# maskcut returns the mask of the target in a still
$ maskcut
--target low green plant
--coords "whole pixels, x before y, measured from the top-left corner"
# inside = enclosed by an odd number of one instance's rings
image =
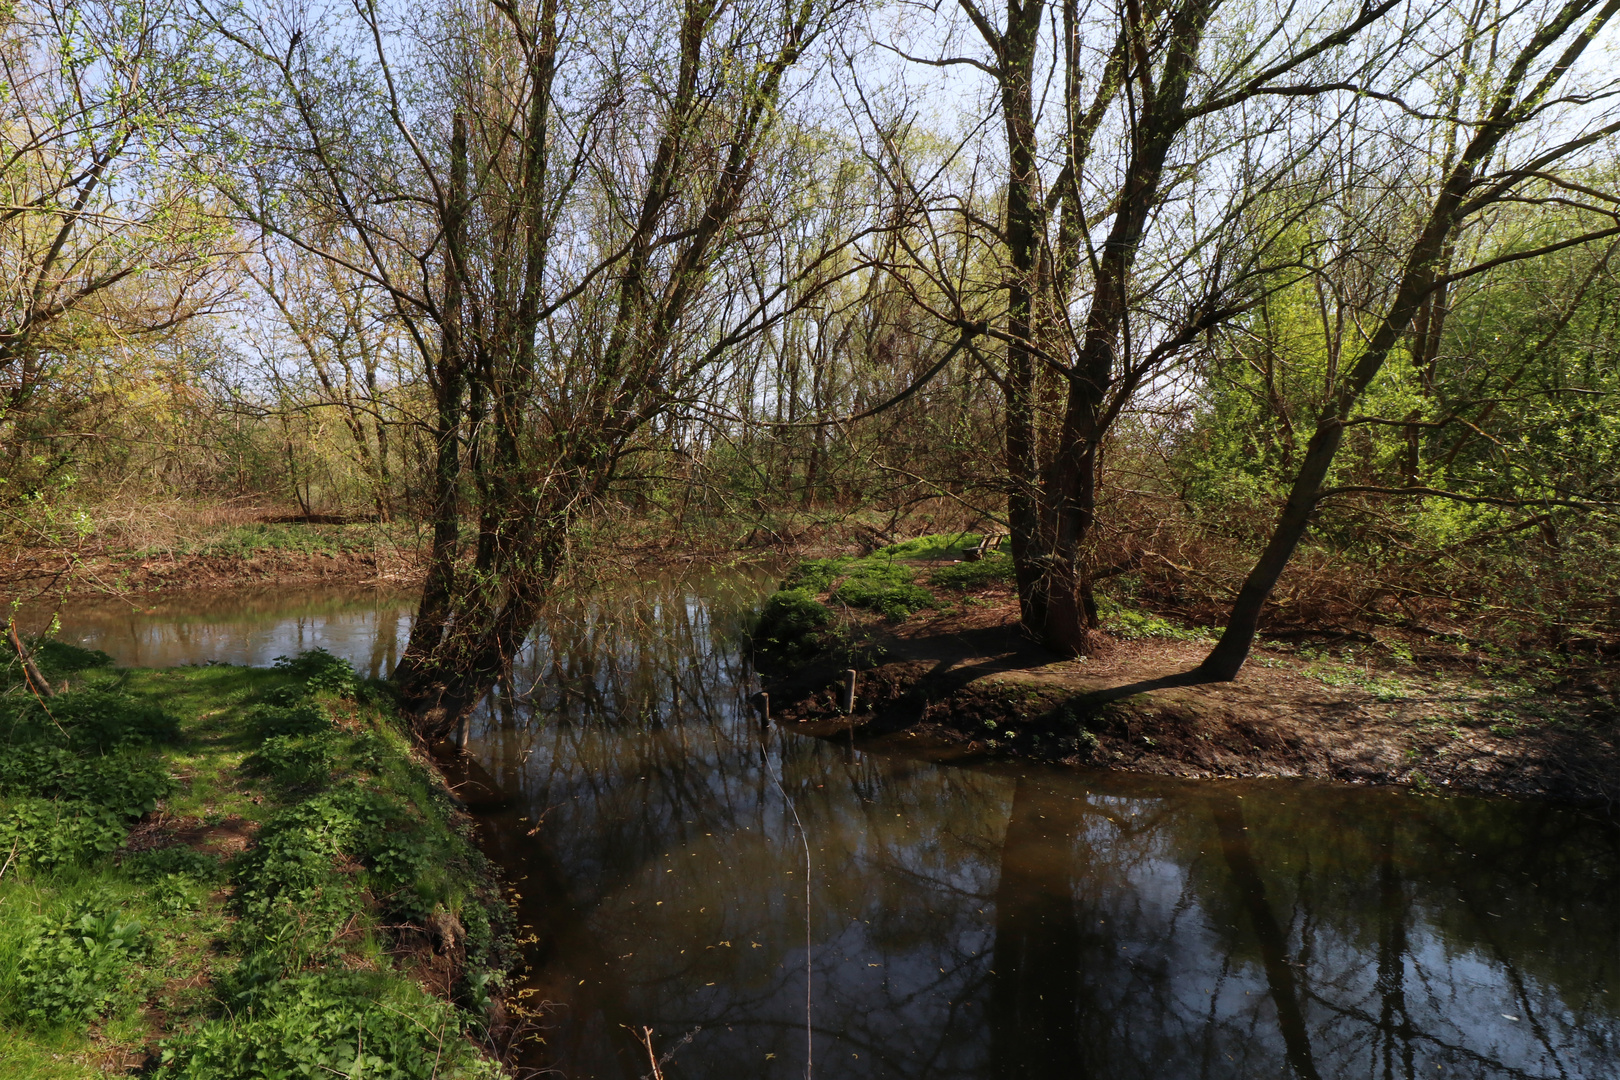
[[[127,833],[129,818],[108,808],[91,803],[25,797],[11,800],[0,811],[0,850],[16,869],[48,869],[91,861],[114,852]]]
[[[265,739],[258,749],[242,762],[244,770],[253,775],[266,776],[285,788],[309,788],[325,785],[330,779],[338,758],[338,743],[334,733],[328,731],[304,735],[274,735]]]
[[[357,694],[359,679],[352,665],[317,646],[292,657],[280,656],[274,662],[274,668],[298,679],[309,692],[322,692],[351,697]]]
[[[0,1059],[56,1061],[112,1046],[136,1053],[149,1035],[139,1007],[151,995],[174,1032],[155,1076],[302,1077],[325,1075],[476,1077],[500,1075],[466,1039],[476,1015],[426,993],[388,958],[390,932],[405,923],[454,937],[465,965],[455,1000],[483,1010],[510,957],[510,931],[487,869],[439,783],[383,709],[357,700],[339,707],[332,697],[357,686],[351,667],[326,653],[286,658],[275,672],[242,668],[120,672],[42,705],[20,694],[0,697],[0,920]],[[133,819],[161,799],[175,818],[192,817],[208,828],[244,818],[256,828],[253,845],[227,863],[172,836],[165,847],[119,852]]]
[[[112,667],[113,658],[104,651],[86,648],[54,639],[45,639],[32,645],[33,656],[37,665],[48,678],[91,670]]]
[[[821,558],[801,561],[794,570],[782,583],[780,588],[784,591],[801,590],[812,595],[823,593],[831,589],[835,581],[846,573],[848,567],[856,560],[849,558]]]
[[[173,790],[174,782],[155,747],[173,740],[178,730],[176,719],[165,711],[122,694],[98,690],[81,690],[57,695],[47,706],[31,699],[0,711],[0,847],[17,867],[44,869],[89,861],[114,851],[133,820],[154,809],[160,799]]]
[[[330,715],[324,704],[313,700],[302,700],[289,704],[274,703],[287,695],[272,693],[265,696],[273,703],[260,704],[251,711],[248,718],[254,732],[260,738],[294,735],[313,735],[334,730]],[[302,688],[284,687],[278,690],[297,690]]]
[[[1125,640],[1154,639],[1188,641],[1204,639],[1211,632],[1204,629],[1179,626],[1155,614],[1123,605],[1105,596],[1099,596],[1098,601],[1099,613],[1104,629],[1113,636]]]
[[[305,524],[255,523],[234,527],[191,549],[194,554],[219,558],[251,558],[270,552],[312,555],[316,554],[333,555],[369,546],[369,538],[362,529],[349,526],[314,526]]]
[[[929,535],[889,545],[873,553],[873,558],[924,560],[958,559],[967,553],[976,549],[983,536],[978,533],[946,533]]]
[[[24,945],[19,956],[17,1008],[32,1026],[55,1026],[84,1022],[101,1014],[120,992],[126,970],[146,954],[146,938],[141,924],[123,914],[113,902],[93,899],[75,904],[57,918],[40,920]]]
[[[864,560],[850,567],[850,572],[829,596],[831,601],[876,611],[891,620],[903,619],[916,611],[935,605],[932,594],[914,583],[915,569],[907,565]]]
[[[361,971],[310,972],[282,980],[246,1009],[206,1024],[165,1044],[156,1076],[178,1080],[289,1080],[323,1076],[369,1077],[379,1080],[495,1079],[503,1074],[495,1064],[480,1058],[462,1037],[471,1017],[454,1007],[428,997],[411,983]]]
[[[1006,584],[1015,581],[1015,567],[1009,554],[991,554],[980,560],[960,562],[946,565],[935,570],[929,576],[929,583],[935,586],[963,590],[970,590],[993,584]]]

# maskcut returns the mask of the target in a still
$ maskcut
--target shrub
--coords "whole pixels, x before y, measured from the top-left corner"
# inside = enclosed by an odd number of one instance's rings
[[[31,701],[21,708],[0,715],[0,744],[47,742],[64,744],[81,753],[101,754],[123,745],[146,745],[169,742],[178,737],[178,723],[173,716],[159,707],[139,702],[125,694],[96,690],[78,690],[61,694],[51,700],[48,713],[39,703]]]
[[[330,781],[337,756],[336,740],[332,732],[312,735],[278,735],[265,739],[258,750],[243,761],[243,769],[251,774],[266,776],[285,788],[311,788],[323,786]]]
[[[804,587],[779,590],[767,599],[755,624],[754,637],[757,647],[767,651],[791,652],[810,644],[811,635],[832,622],[832,613],[827,607],[816,600],[814,594]]]
[[[147,884],[158,882],[168,877],[181,877],[203,883],[212,883],[222,879],[223,869],[219,857],[181,844],[132,854],[123,860],[121,865],[124,872],[135,881]]]
[[[19,867],[48,868],[92,860],[114,851],[123,838],[130,821],[155,808],[159,800],[171,791],[175,783],[150,743],[172,739],[178,732],[174,718],[162,710],[138,703],[123,695],[98,691],[76,691],[53,698],[48,712],[35,701],[0,715],[0,794],[9,800],[0,809],[0,846]]]
[[[1209,633],[1201,629],[1182,627],[1154,614],[1123,606],[1105,597],[1099,597],[1099,612],[1104,629],[1122,640],[1139,640],[1152,638],[1185,641],[1202,639]]]
[[[328,692],[347,697],[353,697],[358,692],[358,677],[351,664],[333,655],[323,648],[318,647],[300,653],[293,657],[282,656],[275,658],[274,667],[301,681],[311,692]]]
[[[146,953],[143,927],[105,902],[89,901],[72,906],[61,920],[39,925],[22,948],[18,967],[19,1005],[25,1017],[38,1026],[52,1026],[86,1021],[100,1015],[119,993],[127,967]]]
[[[877,611],[890,619],[901,619],[918,610],[935,605],[932,594],[914,583],[916,570],[910,563],[896,562],[890,548],[863,559],[820,559],[801,562],[778,594],[802,592],[812,599],[819,593],[828,592],[830,601]],[[892,551],[933,550],[927,543],[946,538],[925,538],[892,547]]]
[[[952,533],[948,534],[934,534],[892,544],[878,550],[873,557],[934,560],[961,557],[965,552],[975,549],[982,537],[979,533]]]
[[[781,590],[803,590],[813,596],[827,591],[854,560],[847,558],[832,559],[815,559],[802,561],[781,585]]]
[[[124,747],[100,756],[82,756],[61,745],[38,742],[0,746],[0,794],[30,796],[99,805],[122,817],[135,818],[156,808],[157,801],[173,789],[174,783],[159,759],[142,748]]]
[[[161,910],[172,913],[191,910],[200,907],[210,887],[223,878],[222,867],[217,857],[185,846],[173,846],[132,855],[123,861],[122,870],[133,880],[147,887],[148,901]]]
[[[36,644],[33,649],[36,664],[46,676],[50,677],[112,666],[113,658],[104,651],[86,648],[53,639],[47,639]]]

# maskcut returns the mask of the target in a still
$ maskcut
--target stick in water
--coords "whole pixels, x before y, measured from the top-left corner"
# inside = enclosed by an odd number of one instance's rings
[[[8,624],[10,642],[18,655],[31,690],[37,695],[48,698],[54,696],[53,690],[40,672],[19,636],[14,618]]]

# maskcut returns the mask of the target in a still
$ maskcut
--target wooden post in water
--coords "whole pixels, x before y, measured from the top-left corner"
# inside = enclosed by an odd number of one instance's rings
[[[853,713],[854,708],[856,681],[856,670],[847,668],[845,674],[841,705],[841,710],[846,716]]]
[[[754,705],[759,717],[760,727],[767,727],[770,722],[770,704],[768,692],[760,691],[754,698]]]

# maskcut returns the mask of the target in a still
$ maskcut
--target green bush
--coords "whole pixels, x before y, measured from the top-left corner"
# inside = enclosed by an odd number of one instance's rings
[[[224,876],[219,858],[183,845],[137,853],[124,859],[120,867],[130,879],[147,887],[148,901],[160,910],[171,913],[193,910],[201,906],[208,893]]]
[[[174,783],[158,758],[142,748],[123,747],[99,756],[83,756],[63,746],[39,742],[0,747],[0,794],[27,796],[97,804],[123,817],[136,818],[156,808],[157,801],[173,789]]]
[[[120,992],[128,966],[145,955],[146,947],[142,926],[106,902],[89,901],[76,904],[60,919],[38,925],[22,948],[18,968],[19,998],[17,1004],[24,1017],[36,1026],[56,1026],[87,1021],[101,1014]]]
[[[811,644],[811,636],[832,622],[832,613],[827,607],[816,600],[814,594],[806,588],[787,588],[774,593],[767,599],[755,624],[754,635],[756,646],[765,651],[791,652]]]
[[[847,575],[829,596],[831,601],[877,611],[889,619],[901,619],[920,609],[933,606],[933,597],[927,590],[914,584],[916,570],[911,565],[875,557],[856,561],[849,566]]]
[[[929,537],[892,546],[865,558],[818,559],[803,561],[783,584],[783,592],[801,591],[812,597],[826,592],[832,602],[873,610],[891,619],[902,619],[918,610],[934,606],[933,595],[915,583],[916,569],[912,564],[895,559],[910,557],[912,552],[929,553],[946,551],[953,537]]]
[[[952,533],[948,534],[934,534],[896,543],[877,550],[872,557],[934,560],[959,558],[968,551],[975,550],[983,536],[977,533]]]
[[[170,714],[114,693],[84,690],[63,694],[51,700],[49,711],[34,701],[0,714],[0,824],[0,849],[8,852],[18,867],[51,868],[91,860],[115,851],[131,821],[155,808],[159,800],[173,790],[174,781],[150,744],[175,738],[178,726]]]
[[[123,870],[132,880],[142,883],[153,883],[172,876],[178,876],[204,883],[212,883],[222,879],[223,869],[219,857],[181,844],[132,854],[125,858],[121,864]]]
[[[953,563],[939,568],[930,574],[929,581],[931,585],[962,590],[970,590],[991,584],[1012,583],[1016,580],[1015,568],[1011,556],[1004,554],[991,554],[978,561]]]
[[[351,697],[358,692],[358,676],[350,663],[331,654],[323,648],[318,647],[300,653],[293,657],[281,656],[276,658],[273,666],[299,680],[311,691],[332,693],[340,696]]]
[[[322,1076],[362,1076],[379,1080],[432,1080],[440,1078],[500,1077],[498,1066],[480,1059],[462,1036],[470,1018],[452,1006],[430,999],[415,986],[368,972],[331,971],[305,974],[281,981],[245,1012],[212,1022],[167,1043],[163,1051],[157,1076],[182,1080],[288,1080]]]
[[[927,590],[910,582],[892,583],[863,578],[846,579],[832,595],[830,599],[853,606],[875,610],[890,620],[900,620],[919,610],[934,606],[933,596]]]
[[[1209,633],[1203,629],[1182,627],[1152,613],[1126,607],[1106,597],[1099,597],[1099,613],[1104,629],[1114,636],[1124,640],[1161,639],[1184,641],[1204,639]]]
[[[43,675],[51,677],[113,666],[113,658],[101,650],[90,649],[52,639],[37,642],[33,647],[34,658]]]
[[[30,701],[21,707],[0,712],[0,744],[47,742],[69,746],[77,752],[104,753],[120,745],[147,745],[171,742],[178,736],[178,724],[174,717],[159,707],[143,703],[121,693],[86,689],[61,694],[51,700],[48,713],[38,702]]]

